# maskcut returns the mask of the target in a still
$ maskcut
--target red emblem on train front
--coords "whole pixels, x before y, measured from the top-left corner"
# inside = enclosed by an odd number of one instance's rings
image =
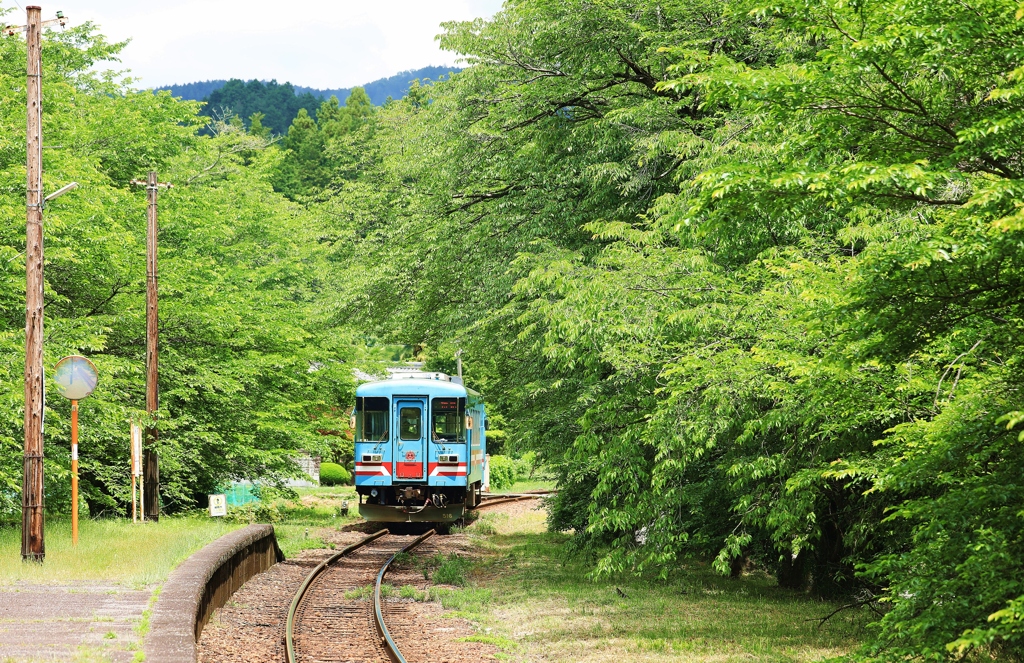
[[[407,451],[405,454],[405,459],[408,463],[409,462],[415,461],[416,457],[416,452],[414,451]]]

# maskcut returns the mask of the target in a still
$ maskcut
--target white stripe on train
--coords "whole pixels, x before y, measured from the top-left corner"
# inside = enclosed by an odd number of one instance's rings
[[[357,463],[355,466],[355,473],[358,475],[377,475],[390,476],[390,473],[385,465],[362,465]]]
[[[440,465],[436,466],[430,474],[431,477],[442,476],[465,476],[467,468],[466,464],[461,464],[457,466],[444,466]]]

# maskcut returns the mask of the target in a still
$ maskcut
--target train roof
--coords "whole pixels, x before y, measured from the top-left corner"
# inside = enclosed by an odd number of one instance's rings
[[[390,397],[396,395],[415,395],[433,397],[470,397],[481,398],[479,393],[460,384],[446,380],[418,378],[394,378],[361,384],[356,388],[356,397]]]

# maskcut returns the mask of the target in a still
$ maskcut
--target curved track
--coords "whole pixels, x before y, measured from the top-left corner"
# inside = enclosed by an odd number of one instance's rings
[[[354,660],[406,662],[385,625],[381,602],[381,584],[388,568],[398,554],[410,551],[435,533],[433,529],[403,547],[400,539],[388,538],[388,530],[381,530],[331,556],[312,571],[296,593],[287,615],[285,639],[286,663],[313,661],[347,661]],[[344,599],[345,592],[359,589],[369,584],[375,572],[377,578],[374,585],[372,610],[368,616],[365,606],[355,605]]]

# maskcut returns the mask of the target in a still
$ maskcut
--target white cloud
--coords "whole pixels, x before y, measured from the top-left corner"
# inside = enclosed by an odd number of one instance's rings
[[[44,19],[61,9],[76,24],[93,20],[110,40],[133,40],[122,54],[122,62],[146,87],[220,78],[269,79],[320,88],[348,87],[428,65],[453,65],[458,56],[440,50],[435,39],[441,22],[493,15],[501,6],[501,0],[382,0],[354,1],[306,0],[300,3],[230,0],[166,0],[161,2],[112,0],[57,0],[57,5],[43,5]],[[10,8],[11,0],[2,3]]]

